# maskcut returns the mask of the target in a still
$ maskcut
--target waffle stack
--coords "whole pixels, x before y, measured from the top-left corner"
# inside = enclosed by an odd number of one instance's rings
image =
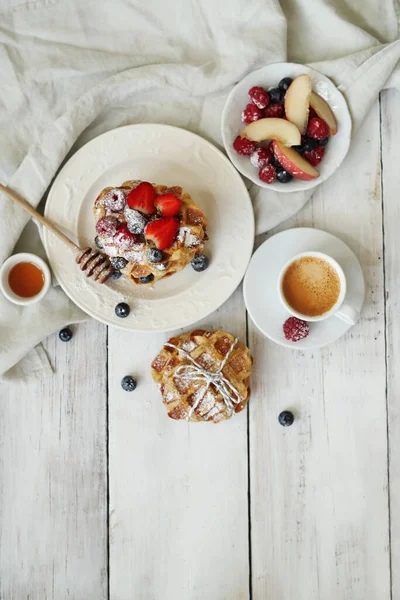
[[[172,245],[163,251],[163,259],[157,264],[152,263],[148,257],[148,251],[152,244],[145,239],[143,235],[138,235],[137,243],[132,247],[125,249],[115,243],[115,236],[99,235],[98,239],[104,252],[111,258],[121,257],[127,261],[126,265],[120,269],[127,279],[139,285],[144,285],[138,280],[151,275],[155,276],[150,285],[163,278],[170,276],[184,268],[187,264],[191,262],[194,256],[202,251],[204,243],[208,238],[206,233],[207,219],[188,193],[178,186],[168,187],[164,185],[152,184],[157,196],[164,194],[173,194],[181,200],[182,205],[177,218],[179,222],[179,229]],[[94,204],[94,212],[96,223],[101,219],[107,216],[115,217],[121,223],[131,227],[130,218],[134,212],[126,205],[119,211],[107,209],[106,200],[107,196],[110,192],[123,193],[125,197],[142,182],[138,180],[125,181],[119,188],[106,187],[99,195]],[[152,215],[147,219],[148,223],[156,219],[158,215]]]
[[[230,418],[233,414],[242,411],[250,398],[250,377],[253,361],[249,349],[232,335],[222,330],[208,331],[198,329],[170,339],[153,361],[151,366],[153,379],[160,385],[163,402],[167,409],[169,417],[173,419],[184,419],[197,422],[204,421],[217,423]],[[231,385],[224,385],[231,395],[227,402],[216,384],[207,382],[207,376],[204,372],[211,374],[211,378],[218,372]]]

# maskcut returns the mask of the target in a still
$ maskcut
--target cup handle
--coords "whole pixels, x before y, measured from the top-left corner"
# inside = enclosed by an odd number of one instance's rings
[[[359,317],[359,311],[358,311],[349,305],[342,305],[342,306],[334,315],[348,324],[350,325],[354,325],[357,321]]]

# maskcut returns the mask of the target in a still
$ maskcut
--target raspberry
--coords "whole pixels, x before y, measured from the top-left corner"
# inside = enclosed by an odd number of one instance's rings
[[[319,146],[313,150],[309,151],[305,151],[303,154],[304,158],[313,166],[314,166],[318,165],[321,161],[325,153],[325,147]]]
[[[109,191],[108,191],[105,197],[105,206],[110,210],[116,212],[122,211],[126,204],[126,198],[122,189],[115,188]]]
[[[259,176],[260,180],[268,184],[269,184],[273,183],[276,179],[276,169],[272,164],[268,164],[264,166],[259,170]]]
[[[264,117],[269,118],[282,118],[284,114],[284,108],[282,104],[271,104],[265,109],[264,110]]]
[[[120,224],[117,218],[111,216],[107,216],[100,219],[96,224],[96,230],[99,235],[108,236],[113,236],[116,232]]]
[[[307,131],[307,136],[319,140],[323,140],[328,137],[330,132],[327,124],[321,118],[315,117],[310,120],[308,124]]]
[[[309,114],[308,118],[309,122],[312,118],[317,118],[318,116],[314,109],[310,106],[309,109]]]
[[[262,110],[255,105],[253,104],[248,104],[242,112],[242,121],[245,123],[250,123],[259,119],[263,116],[263,114]]]
[[[248,139],[237,136],[233,143],[233,148],[240,154],[245,156],[249,156],[253,153],[256,148],[256,146],[255,142],[248,140]]]
[[[272,151],[268,148],[260,147],[253,152],[250,157],[250,161],[254,167],[259,169],[264,166],[268,164],[272,158]]]
[[[264,109],[268,105],[270,101],[270,97],[267,91],[263,88],[258,86],[254,86],[249,90],[248,94],[253,103],[260,109]]]
[[[289,317],[283,325],[283,329],[285,337],[288,340],[294,342],[304,339],[309,335],[309,326],[307,322],[299,319],[295,317]]]

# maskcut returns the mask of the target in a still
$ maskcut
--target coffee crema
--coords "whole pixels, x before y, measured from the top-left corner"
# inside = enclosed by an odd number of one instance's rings
[[[328,261],[318,257],[310,256],[304,256],[294,261],[287,269],[283,277],[282,284],[282,292],[288,304],[297,312],[305,316],[314,317],[320,316],[331,310],[338,300],[341,288],[341,282],[337,272]]]

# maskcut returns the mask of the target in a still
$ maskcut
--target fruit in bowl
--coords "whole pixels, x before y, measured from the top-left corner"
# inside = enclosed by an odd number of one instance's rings
[[[267,90],[260,86],[253,86],[248,93],[250,101],[242,111],[243,128],[233,142],[233,148],[238,154],[249,157],[250,162],[258,171],[258,176],[261,181],[268,184],[277,182],[285,184],[295,179],[306,181],[317,179],[320,174],[316,167],[323,160],[330,137],[337,133],[338,127],[334,113],[327,102],[312,89],[312,82],[309,74],[301,74],[293,79],[286,77],[279,82],[278,86]]]

